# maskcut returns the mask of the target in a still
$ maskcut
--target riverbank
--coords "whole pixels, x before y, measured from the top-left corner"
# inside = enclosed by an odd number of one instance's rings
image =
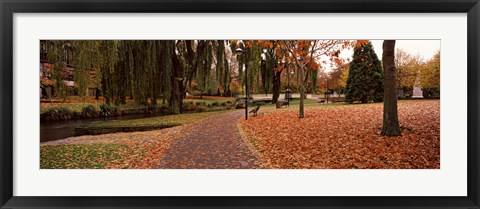
[[[100,121],[92,123],[88,123],[75,128],[74,136],[89,135],[98,135],[111,133],[124,132],[136,132],[163,129],[190,123],[210,116],[227,112],[225,111],[218,111],[216,112],[194,113],[189,114],[173,115],[146,118],[140,119],[126,120],[104,121]]]
[[[103,98],[96,99],[93,97],[87,97],[82,100],[78,97],[71,96],[66,100],[51,100],[42,99],[40,105],[40,117],[41,121],[62,121],[76,119],[101,118],[105,118],[125,115],[148,114],[156,114],[167,115],[171,114],[169,106],[162,104],[161,100],[157,100],[158,105],[147,105],[149,106],[135,104],[133,100],[129,99],[126,100],[126,104],[116,105],[105,105]],[[189,97],[185,98],[182,107],[182,111],[189,112],[205,112],[232,109],[234,106],[234,99],[230,97],[203,96],[202,98],[198,97]]]
[[[199,117],[195,115],[210,115],[221,113],[228,110],[219,107],[215,112],[213,108],[210,112],[198,113],[193,111],[189,111],[179,115],[146,114],[140,114],[126,115],[111,117],[105,119],[99,118],[75,119],[59,121],[42,121],[40,124],[40,142],[44,142],[63,139],[74,136],[85,135],[93,135],[120,132],[129,132],[155,130],[175,126],[186,123],[184,118],[191,118],[193,119]]]

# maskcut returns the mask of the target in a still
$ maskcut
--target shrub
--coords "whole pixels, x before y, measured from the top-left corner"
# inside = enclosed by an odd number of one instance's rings
[[[195,109],[196,112],[207,112],[207,110],[208,110],[206,106],[197,106]]]
[[[220,103],[216,101],[212,103],[212,106],[216,107],[220,106]]]
[[[157,105],[157,112],[168,113],[169,111],[169,107],[167,105],[163,104],[164,105]]]
[[[221,106],[226,107],[227,105],[227,103],[226,102],[222,102],[221,105]]]
[[[83,107],[80,116],[81,114],[81,117],[91,118],[93,117],[97,117],[99,116],[99,112],[97,108],[96,107],[92,105],[88,105],[88,106]]]
[[[440,88],[422,88],[423,96],[426,99],[436,99],[440,98]]]
[[[400,94],[398,98],[401,99],[410,99],[412,97],[413,93],[413,87],[410,87],[404,86],[402,87],[401,87],[400,91],[404,93],[402,94]]]
[[[256,102],[255,106],[262,106],[266,104],[265,102]]]
[[[122,110],[117,106],[111,106],[112,113],[114,116],[118,116],[122,115]]]
[[[67,108],[63,107],[55,107],[49,109],[45,112],[40,115],[41,119],[44,120],[67,120],[72,118],[75,117],[75,112]]]
[[[182,110],[191,110],[195,107],[194,106],[193,102],[188,102],[184,101],[182,104]]]
[[[155,113],[160,112],[160,105],[154,104],[156,105],[150,104],[146,106],[146,113],[150,114],[154,114]]]
[[[238,101],[237,103],[236,101],[235,107],[236,109],[240,109],[245,108],[245,102]]]
[[[101,105],[100,106],[100,115],[104,117],[117,116],[122,114],[122,113],[119,107],[115,106],[105,105],[107,104],[103,104]]]
[[[101,105],[100,106],[100,112],[101,116],[106,117],[112,116],[111,115],[111,113],[110,106],[103,104]]]
[[[203,94],[202,91],[196,90],[194,90],[194,92],[193,90],[191,94],[194,96],[199,96]]]

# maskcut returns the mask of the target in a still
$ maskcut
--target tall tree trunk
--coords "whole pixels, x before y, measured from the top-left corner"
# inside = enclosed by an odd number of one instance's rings
[[[107,69],[103,69],[102,73],[102,75],[103,73],[101,82],[102,86],[102,93],[104,97],[106,105],[110,105],[110,96],[109,91],[108,93],[110,87],[109,86],[109,82],[108,80],[109,76],[107,72],[106,73]]]
[[[151,100],[151,105],[155,106],[156,104],[157,106],[157,95],[158,95],[157,91],[158,87],[157,88],[158,70],[159,72],[157,65],[158,60],[160,60],[158,56],[157,55],[157,41],[152,41],[152,45],[151,58],[152,65],[150,71],[150,76],[149,80],[150,84]]]
[[[273,77],[273,81],[272,79],[273,84],[273,88],[272,103],[276,103],[277,102],[280,95],[281,85],[281,76],[282,70],[278,70],[280,71],[274,72]]]
[[[383,43],[383,52],[382,59],[384,71],[384,103],[383,126],[381,135],[392,136],[399,136],[401,135],[399,126],[397,104],[396,85],[396,79],[397,75],[394,60],[395,57],[394,52],[395,44],[395,40],[385,40]]]
[[[119,96],[118,94],[119,99],[119,103],[122,104],[126,104],[126,90],[125,86],[123,86],[126,82],[127,84],[127,77],[126,79],[127,69],[126,62],[123,62],[122,65],[122,72],[120,76],[120,82],[118,82],[118,84],[117,88],[119,88]]]
[[[181,114],[182,112],[182,106],[185,90],[183,82],[184,78],[184,70],[183,66],[180,61],[175,52],[175,48],[173,45],[171,49],[170,47],[172,57],[173,67],[174,70],[171,78],[172,84],[172,96],[171,94],[169,105],[170,103],[170,109],[173,114]]]
[[[305,93],[304,70],[304,65],[302,64],[299,65],[300,69],[297,71],[299,71],[300,83],[299,87],[300,87],[300,97],[299,114],[299,118],[304,118],[304,103]]]

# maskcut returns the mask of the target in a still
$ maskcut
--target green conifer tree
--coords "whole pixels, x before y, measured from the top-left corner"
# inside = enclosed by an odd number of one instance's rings
[[[350,64],[349,73],[346,84],[346,102],[351,103],[357,101],[364,103],[370,101],[379,102],[383,102],[383,72],[381,63],[374,51],[372,44],[369,42],[361,46],[356,46],[354,50],[353,60]]]

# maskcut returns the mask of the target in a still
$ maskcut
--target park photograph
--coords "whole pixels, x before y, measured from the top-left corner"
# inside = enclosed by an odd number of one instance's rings
[[[440,40],[382,40],[378,39],[366,40],[315,39],[311,40],[66,40],[39,40],[40,169],[440,169]]]

